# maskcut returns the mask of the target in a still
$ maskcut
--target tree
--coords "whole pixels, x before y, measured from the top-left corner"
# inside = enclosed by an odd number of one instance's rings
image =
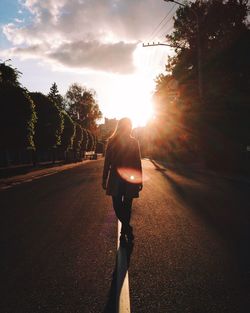
[[[94,91],[80,85],[74,82],[69,88],[66,94],[66,101],[67,109],[70,115],[74,121],[78,123],[83,127],[92,130],[96,130],[97,126],[95,122],[103,116],[100,110],[96,99],[96,95]]]
[[[63,121],[64,126],[61,138],[61,144],[60,146],[63,150],[65,152],[72,148],[73,146],[73,141],[75,134],[75,125],[74,123],[66,111],[61,111],[63,118],[64,123]]]
[[[232,167],[240,161],[242,148],[249,144],[250,125],[246,118],[250,113],[249,97],[250,75],[249,69],[250,65],[250,32],[247,17],[249,8],[246,0],[208,1],[201,1],[197,0],[184,6],[180,6],[177,11],[174,23],[174,30],[172,34],[167,36],[169,43],[176,47],[176,55],[169,59],[167,66],[169,74],[158,76],[155,95],[157,123],[158,127],[162,128],[159,133],[160,142],[164,143],[166,151],[170,149],[177,155],[192,151],[194,156],[200,155],[208,163],[216,163],[220,166],[227,164],[224,160],[228,160],[228,166]],[[198,52],[200,48],[203,94],[203,98],[199,98],[198,85]],[[171,80],[176,81],[178,86],[174,95],[171,90]]]
[[[33,101],[34,101],[36,113],[38,118],[37,123],[35,129],[35,145],[38,150],[47,150],[52,148],[56,148],[61,142],[61,137],[63,130],[63,117],[61,112],[54,102],[50,98],[39,92],[35,92],[30,94]]]
[[[73,142],[73,148],[75,159],[76,160],[82,159],[81,158],[81,150],[83,138],[83,130],[81,126],[77,123],[75,123],[75,134]]]
[[[190,86],[193,84],[198,90],[198,62],[199,58],[198,51],[200,48],[201,54],[200,58],[204,89],[205,102],[211,97],[213,102],[215,96],[226,94],[230,88],[236,89],[249,86],[249,72],[246,65],[249,65],[250,41],[250,31],[247,24],[247,17],[249,8],[247,0],[207,1],[196,0],[196,1],[178,9],[174,21],[174,30],[172,34],[167,36],[169,43],[176,47],[176,56],[170,58],[167,68],[180,83],[188,84]],[[215,80],[214,77],[221,78]]]
[[[83,154],[87,151],[88,143],[88,131],[84,128],[82,128],[83,132],[83,138],[81,148],[82,154]]]
[[[6,62],[2,62],[1,64],[0,62],[0,83],[3,84],[9,84],[17,87],[18,85],[20,88],[20,84],[18,80],[20,77],[22,73],[15,68],[12,67],[12,65],[7,65]]]
[[[54,82],[51,87],[48,96],[58,107],[59,108],[62,110],[66,109],[65,108],[64,100],[62,96],[60,94],[58,90],[57,84]]]
[[[87,131],[88,138],[88,142],[87,146],[86,151],[93,151],[94,143],[94,137],[92,133],[88,130]]]
[[[0,83],[0,101],[1,105],[0,124],[0,150],[17,150],[29,148],[34,148],[34,130],[36,122],[36,115],[33,102],[28,93],[25,89],[21,88],[10,83]]]

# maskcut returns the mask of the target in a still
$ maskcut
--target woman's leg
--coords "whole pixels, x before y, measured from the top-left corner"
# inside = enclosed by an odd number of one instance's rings
[[[121,245],[125,245],[126,243],[125,231],[124,226],[124,211],[123,202],[123,198],[122,194],[117,195],[119,196],[114,196],[112,197],[113,203],[113,207],[115,211],[117,217],[120,221],[122,225],[121,229],[120,238]]]
[[[128,197],[124,196],[123,201],[123,218],[124,222],[123,224],[124,232],[127,234],[131,234],[132,232],[132,227],[130,225],[131,214],[132,208],[132,204],[133,198]]]
[[[122,195],[118,194],[117,196],[112,196],[113,206],[115,212],[118,219],[122,222],[123,220],[123,206]]]

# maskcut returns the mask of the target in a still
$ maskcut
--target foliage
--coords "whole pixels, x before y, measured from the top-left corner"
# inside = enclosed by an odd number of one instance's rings
[[[38,150],[38,155],[34,154],[34,165],[37,158],[47,160],[52,157],[54,161],[56,157],[64,158],[68,161],[81,159],[82,152],[95,150],[96,144],[96,137],[92,132],[96,130],[96,121],[102,116],[97,103],[95,92],[77,84],[71,85],[65,98],[61,96],[58,90],[57,84],[53,83],[47,96],[39,92],[30,93],[25,89],[20,86],[19,80],[21,73],[15,68],[5,62],[0,63],[0,97],[1,105],[0,128],[0,148],[7,165],[15,159],[22,160],[30,159],[30,154],[21,150],[28,148]],[[59,147],[59,155],[54,149]],[[64,110],[66,102],[68,112]],[[22,158],[20,152],[25,156]]]
[[[61,144],[61,137],[63,130],[63,117],[61,112],[54,102],[49,98],[41,93],[35,92],[30,94],[33,101],[34,101],[36,113],[38,118],[37,123],[35,129],[35,144],[37,149],[41,150],[53,148]]]
[[[100,110],[96,99],[96,95],[94,91],[80,85],[74,82],[69,88],[66,94],[66,101],[67,109],[70,115],[75,122],[79,123],[82,127],[93,130],[97,129],[96,121],[102,117],[102,114]]]
[[[62,110],[66,109],[65,108],[64,100],[62,96],[60,94],[58,90],[57,84],[54,82],[51,87],[48,96],[58,107],[59,108]]]
[[[169,59],[167,67],[169,74],[158,76],[156,80],[155,102],[156,120],[154,126],[154,140],[169,153],[176,156],[188,155],[191,160],[199,156],[207,161],[213,159],[216,163],[220,163],[229,158],[232,165],[249,143],[250,124],[246,117],[250,114],[249,92],[250,80],[250,32],[247,22],[247,16],[249,9],[245,0],[209,1],[197,1],[178,8],[174,23],[174,30],[172,34],[167,36],[169,43],[176,47],[176,55]],[[203,91],[203,97],[200,98],[198,90],[198,55],[200,48],[200,55]]]
[[[71,118],[65,110],[61,111],[62,117],[63,115],[64,126],[61,138],[61,146],[64,151],[67,151],[73,147],[73,142],[75,135],[75,125]]]
[[[77,123],[75,123],[75,134],[73,142],[73,150],[78,153],[81,151],[82,142],[83,140],[83,130],[81,126]]]
[[[28,148],[34,148],[34,129],[36,121],[36,115],[33,102],[28,94],[26,90],[12,84],[5,83],[0,83],[0,101],[1,105],[0,126],[0,150],[9,149],[16,150],[21,149]]]
[[[248,56],[250,52],[250,32],[246,20],[248,12],[247,0],[238,1],[236,0],[220,1],[212,0],[214,1],[196,1],[178,9],[174,24],[175,29],[173,33],[167,36],[169,43],[176,47],[176,56],[169,58],[168,69],[178,81],[189,85],[194,84],[198,89],[198,70],[199,48],[201,53],[200,57],[202,78],[204,86],[204,94],[205,100],[209,97],[223,96],[229,89],[233,88],[234,92],[238,88],[248,88],[249,84],[249,72],[246,65],[250,63]],[[215,81],[215,75],[218,77]]]
[[[86,151],[93,151],[94,145],[94,140],[95,140],[93,135],[88,129],[87,132],[88,138],[88,142],[87,146]]]
[[[92,151],[95,151],[96,149],[97,142],[97,138],[95,134],[93,133],[92,132],[93,140]]]
[[[87,151],[88,143],[88,131],[84,128],[82,128],[83,132],[83,137],[82,144],[81,148],[83,153],[84,152]]]
[[[23,74],[11,65],[7,65],[6,62],[2,62],[1,64],[0,62],[0,83],[3,84],[10,84],[14,86],[20,86],[20,84],[18,80],[20,77],[21,74]]]

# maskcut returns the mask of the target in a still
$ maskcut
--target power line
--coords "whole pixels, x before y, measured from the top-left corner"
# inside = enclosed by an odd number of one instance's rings
[[[167,24],[168,21],[169,23],[169,20],[166,21],[162,27],[158,30],[157,30],[166,19],[170,14],[173,10],[176,5],[175,3],[170,10],[161,21],[155,28],[151,33],[149,37],[148,41],[151,41],[153,37],[154,39],[156,35],[162,28],[163,27]]]
[[[166,39],[166,35],[170,33],[174,28],[174,27],[172,24],[171,26],[164,30],[158,37],[160,41],[164,39]]]
[[[154,40],[156,37],[159,33],[172,19],[175,13],[174,11],[173,13],[169,19],[160,27],[155,35]],[[173,10],[174,10],[177,5],[175,3],[174,5],[169,12],[168,15],[168,17]]]
[[[163,22],[168,16],[168,12],[164,17],[158,25],[157,23],[157,26],[155,28],[148,37],[148,42],[154,34],[157,29]]]

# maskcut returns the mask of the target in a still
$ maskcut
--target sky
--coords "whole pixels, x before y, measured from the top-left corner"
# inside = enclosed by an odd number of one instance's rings
[[[142,43],[164,41],[166,34],[171,32],[173,25],[173,18],[177,5],[159,0],[0,0],[0,59],[4,61],[10,58],[12,65],[22,72],[21,83],[31,91],[39,91],[47,94],[53,82],[57,83],[60,93],[65,94],[70,84],[77,82],[86,87],[96,90],[98,104],[104,116],[110,118],[119,118],[126,116],[131,118],[135,127],[144,125],[153,113],[151,97],[154,89],[156,75],[164,73],[168,55],[174,54],[168,46],[142,47]]]

